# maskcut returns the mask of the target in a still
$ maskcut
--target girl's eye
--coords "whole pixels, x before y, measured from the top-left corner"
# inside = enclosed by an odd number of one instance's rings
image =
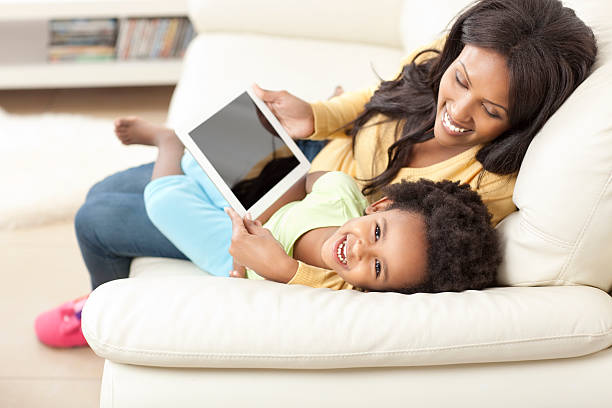
[[[455,76],[457,82],[461,87],[466,88],[468,87],[460,80],[459,76],[459,72],[457,70]]]
[[[376,224],[375,229],[375,239],[377,242],[380,237],[380,228],[378,224]]]
[[[375,261],[375,266],[376,278],[378,278],[381,272],[381,266],[380,261],[376,260]]]

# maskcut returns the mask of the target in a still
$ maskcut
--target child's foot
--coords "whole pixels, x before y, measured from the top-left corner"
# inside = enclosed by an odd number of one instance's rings
[[[344,90],[342,86],[338,85],[334,90],[333,94],[328,98],[330,99],[340,95],[344,93]]]
[[[160,125],[156,125],[138,117],[132,117],[117,118],[114,123],[115,127],[114,131],[119,140],[126,145],[137,144],[154,146],[158,146],[164,139],[171,138],[177,138],[173,130]]]
[[[35,325],[35,331],[38,338],[41,342],[49,346],[63,348],[87,346],[88,344],[83,335],[81,329],[81,313],[84,305],[89,295],[87,295],[65,303],[57,307],[42,313],[36,318]]]

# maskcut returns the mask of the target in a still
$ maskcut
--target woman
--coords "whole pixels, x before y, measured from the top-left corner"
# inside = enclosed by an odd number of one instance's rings
[[[313,170],[343,170],[363,182],[364,193],[374,200],[382,187],[402,179],[428,178],[432,180],[448,179],[468,183],[480,194],[496,222],[515,209],[511,200],[515,177],[530,141],[546,121],[587,76],[596,56],[596,44],[592,31],[569,9],[556,0],[481,0],[465,10],[452,26],[441,51],[428,50],[406,65],[395,80],[383,82],[376,91],[370,90],[342,95],[327,102],[309,104],[284,91],[274,92],[259,90],[259,94],[294,138],[333,139],[313,162]],[[78,241],[94,287],[107,281],[127,277],[132,258],[138,256],[156,256],[193,259],[191,254],[181,248],[183,243],[169,241],[147,218],[142,191],[151,178],[152,165],[146,165],[111,176],[93,187],[75,220]],[[79,329],[80,302],[69,302],[38,317],[37,333],[43,342],[66,346],[85,344]],[[227,251],[231,239],[219,236],[219,251]],[[55,322],[71,322],[72,331],[56,327]],[[222,202],[212,197],[211,205],[226,205]],[[227,217],[210,223],[229,222]]]
[[[313,161],[313,170],[341,170],[364,182],[364,194],[375,195],[382,186],[404,179],[427,178],[434,180],[449,179],[469,183],[482,197],[492,214],[494,225],[515,209],[511,199],[516,174],[531,140],[547,120],[587,76],[596,56],[596,44],[591,30],[557,0],[492,0],[477,3],[460,15],[451,29],[441,52],[426,50],[416,55],[395,80],[383,82],[376,91],[371,89],[343,95],[328,102],[309,104],[285,92],[259,91],[259,95],[275,113],[293,138],[334,139]]]

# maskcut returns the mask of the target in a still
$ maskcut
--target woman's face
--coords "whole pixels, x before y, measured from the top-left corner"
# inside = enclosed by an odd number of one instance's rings
[[[461,53],[445,72],[441,80],[438,97],[437,114],[434,127],[434,135],[438,143],[446,147],[469,147],[490,142],[509,128],[508,106],[509,94],[509,74],[505,58],[494,51],[470,45],[465,45]]]

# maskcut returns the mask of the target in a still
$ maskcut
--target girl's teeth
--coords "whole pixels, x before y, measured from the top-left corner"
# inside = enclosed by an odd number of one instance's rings
[[[346,264],[346,240],[345,240],[338,246],[337,253],[338,259],[344,264]]]

